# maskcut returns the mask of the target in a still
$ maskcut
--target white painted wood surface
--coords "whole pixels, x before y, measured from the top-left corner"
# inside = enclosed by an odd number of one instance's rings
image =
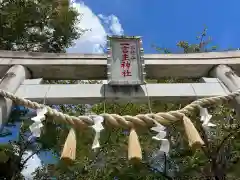
[[[70,85],[58,84],[49,85],[51,84],[41,85],[21,85],[17,91],[15,95],[34,101],[42,103],[44,98],[45,98],[47,104],[92,104],[102,102],[105,97],[106,101],[125,102],[131,101],[132,102],[147,102],[147,90],[149,96],[152,100],[175,101],[196,100],[197,98],[213,96],[218,95],[226,95],[228,92],[224,89],[222,87],[221,83],[217,82],[212,82],[210,83],[199,83],[165,84],[152,84],[142,85],[140,90],[136,92],[121,92],[115,93],[108,85],[100,84],[74,84]]]
[[[106,72],[107,68],[106,67],[107,64],[106,55],[102,54],[63,54],[41,53],[14,52],[0,51],[0,77],[4,75],[6,69],[13,65],[20,64],[25,66],[32,72],[33,78],[54,79],[75,79],[84,80],[86,79],[91,80],[95,79],[96,80],[107,79]],[[164,77],[197,77],[208,76],[208,72],[217,64],[229,65],[238,73],[240,73],[240,51],[231,51],[229,52],[198,53],[194,54],[145,54],[145,60],[147,77],[153,79],[158,79]]]

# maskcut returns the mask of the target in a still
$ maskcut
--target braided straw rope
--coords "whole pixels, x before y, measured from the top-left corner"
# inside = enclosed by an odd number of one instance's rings
[[[154,120],[164,125],[180,120],[184,117],[183,116],[191,113],[197,109],[201,107],[207,106],[220,103],[224,101],[228,101],[231,100],[240,94],[240,90],[237,91],[224,96],[218,96],[200,99],[193,102],[189,104],[183,108],[179,110],[166,112],[162,113],[163,112],[148,114],[141,114],[134,116],[126,115],[122,116],[115,114],[101,114],[104,118],[105,122],[116,127],[120,127],[129,128],[136,126],[148,127],[152,127],[154,124]],[[29,108],[36,109],[46,107],[48,111],[47,115],[55,117],[58,120],[74,127],[81,127],[93,125],[92,119],[88,116],[70,116],[66,114],[61,113],[56,110],[44,105],[36,103],[26,99],[18,97],[11,93],[7,92],[3,90],[0,90],[0,93],[3,97],[11,99],[15,103]]]

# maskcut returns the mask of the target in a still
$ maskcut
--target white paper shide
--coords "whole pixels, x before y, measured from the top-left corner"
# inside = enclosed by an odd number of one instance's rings
[[[212,115],[208,113],[208,112],[207,108],[200,108],[200,116],[201,116],[200,120],[202,123],[202,125],[205,130],[209,130],[210,127],[215,127],[216,125],[210,122],[210,121],[212,117]]]
[[[166,135],[165,127],[159,123],[155,121],[156,126],[151,128],[151,130],[152,130],[158,133],[157,135],[152,137],[152,139],[156,140],[161,141],[161,145],[159,151],[164,152],[167,154],[169,153],[170,148],[170,144],[168,139],[165,139]]]
[[[92,149],[95,149],[100,147],[99,138],[100,140],[100,133],[104,128],[102,124],[104,120],[105,119],[101,116],[99,116],[95,115],[97,116],[92,116],[92,117],[94,124],[95,125],[91,126],[94,130],[95,131],[95,135],[94,140],[92,145]]]
[[[32,132],[32,136],[36,137],[40,137],[41,133],[41,127],[43,127],[42,121],[44,121],[46,117],[45,116],[46,113],[48,112],[46,107],[44,107],[42,108],[37,110],[37,116],[36,116],[30,119],[35,122],[30,126],[29,127],[30,131]]]

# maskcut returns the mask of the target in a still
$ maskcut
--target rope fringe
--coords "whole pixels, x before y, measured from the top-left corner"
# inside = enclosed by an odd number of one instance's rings
[[[204,143],[198,132],[191,121],[188,117],[184,115],[183,118],[183,123],[185,130],[185,132],[187,136],[189,144],[189,146],[195,149],[198,148],[203,147],[201,146],[205,144]]]
[[[75,160],[76,156],[76,136],[75,131],[72,127],[72,130],[71,128],[67,137],[62,151],[61,158],[60,158],[64,163],[69,164],[70,164]]]
[[[138,137],[136,131],[132,128],[130,131],[129,137],[128,152],[128,160],[134,163],[137,163],[141,161],[142,159],[142,152]]]

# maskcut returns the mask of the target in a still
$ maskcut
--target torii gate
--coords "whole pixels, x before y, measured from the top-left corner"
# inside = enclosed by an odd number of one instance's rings
[[[239,78],[234,72],[240,73],[240,51],[216,52],[185,54],[144,54],[146,77],[150,79],[159,79],[165,77],[178,77],[185,78],[214,77],[212,78],[202,78],[202,83],[165,83],[140,85],[139,89],[130,93],[115,91],[107,84],[42,84],[42,79],[49,80],[100,80],[107,79],[107,65],[108,67],[107,55],[103,54],[64,54],[20,52],[8,51],[0,51],[0,77],[2,77],[0,84],[0,89],[10,92],[20,97],[28,99],[32,101],[41,102],[45,99],[46,104],[92,104],[100,102],[103,100],[110,101],[129,101],[129,96],[131,96],[131,100],[135,102],[142,102],[147,100],[147,94],[152,100],[175,101],[195,100],[198,98],[223,95],[238,89],[240,85]],[[4,123],[10,112],[12,104],[10,100],[2,97],[0,101],[1,113],[1,123]],[[240,103],[240,99],[238,97],[236,101]]]
[[[42,79],[51,80],[101,80],[106,79],[111,80],[111,73],[118,73],[118,67],[112,70],[111,68],[117,60],[111,54],[105,55],[77,54],[26,53],[27,52],[16,52],[0,51],[0,77],[2,77],[0,84],[0,90],[11,93],[18,97],[41,103],[45,101],[46,104],[91,104],[103,101],[129,101],[140,102],[147,101],[149,96],[152,100],[175,101],[192,101],[198,98],[229,95],[229,93],[238,90],[238,92],[227,97],[230,99],[239,95],[239,78],[235,73],[240,73],[239,51],[219,52],[188,54],[154,54],[144,55],[144,64],[135,64],[142,67],[139,77],[145,76],[151,79],[157,79],[165,77],[198,78],[205,77],[210,78],[202,78],[202,83],[173,83],[151,84],[145,84],[140,81],[135,81],[136,84],[129,84],[133,86],[137,85],[137,88],[129,88],[128,91],[123,91],[121,81],[120,88],[114,88],[119,82],[104,84],[42,84]],[[64,146],[61,158],[75,159],[74,145],[76,148],[76,137],[73,129],[71,129]],[[132,127],[129,137],[129,159],[136,158],[141,159],[141,150],[136,133]],[[189,139],[189,144],[193,144],[196,142],[202,144],[202,141],[191,122],[184,115],[183,122],[186,133]],[[10,113],[12,101],[1,96],[0,103],[0,124],[6,122]],[[237,97],[235,102],[237,103],[236,109],[240,103],[239,97]],[[74,117],[76,122],[84,117]],[[74,122],[70,117],[68,123]],[[168,113],[170,116],[177,112]],[[125,79],[121,76],[120,80]],[[12,95],[6,95],[7,98]],[[185,111],[183,109],[179,113]]]

